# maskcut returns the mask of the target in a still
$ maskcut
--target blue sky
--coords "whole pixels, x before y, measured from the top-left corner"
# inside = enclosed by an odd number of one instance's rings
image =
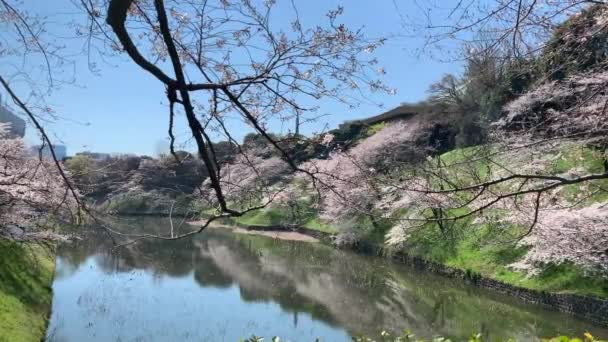
[[[87,55],[80,53],[83,41],[66,39],[65,43],[68,49],[76,52],[73,58],[75,62],[75,84],[64,85],[50,95],[48,102],[61,118],[48,126],[56,140],[68,146],[68,155],[84,150],[113,153],[132,153],[153,155],[167,138],[167,108],[163,104],[164,90],[160,83],[127,59],[112,59],[109,64],[102,61],[96,61],[101,71],[97,76],[87,69]],[[323,126],[335,127],[341,122],[373,115],[396,106],[403,102],[414,102],[424,98],[429,85],[446,73],[459,71],[460,65],[438,62],[424,55],[419,57],[415,52],[422,44],[420,40],[412,38],[390,39],[384,47],[376,51],[376,56],[387,73],[383,81],[398,90],[396,95],[375,96],[374,100],[383,103],[384,109],[371,105],[362,105],[354,110],[329,101],[316,103],[320,108],[319,112],[328,115],[304,129],[304,133],[322,130]],[[341,4],[345,8],[343,22],[352,27],[365,27],[366,34],[373,37],[403,34],[401,15],[413,15],[418,12],[413,0],[377,0],[373,1],[351,0],[314,0],[296,1],[301,20],[304,24],[312,25],[329,10]],[[75,13],[69,0],[27,0],[25,6],[31,6],[31,10],[57,14],[58,22]],[[30,143],[35,143],[38,139],[30,127],[27,138]],[[177,127],[179,136],[186,137],[187,133],[183,124]],[[236,127],[241,137],[249,131],[244,127]],[[271,127],[277,131],[281,127]]]

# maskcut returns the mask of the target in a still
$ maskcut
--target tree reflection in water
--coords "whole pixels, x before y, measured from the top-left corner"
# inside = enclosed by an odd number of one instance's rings
[[[540,336],[553,336],[564,333],[577,334],[589,330],[601,336],[606,335],[605,331],[580,322],[568,316],[513,302],[507,298],[462,284],[457,281],[429,275],[382,259],[363,256],[318,244],[279,240],[261,236],[233,234],[229,231],[210,229],[195,238],[174,241],[144,240],[112,252],[110,240],[98,230],[86,235],[86,239],[60,248],[55,289],[80,277],[81,268],[91,263],[101,271],[95,277],[108,277],[119,274],[145,275],[157,279],[182,279],[204,289],[238,289],[238,304],[230,310],[240,311],[255,303],[277,303],[280,310],[267,314],[281,329],[296,334],[303,329],[320,333],[335,331],[337,335],[321,336],[333,340],[361,333],[376,335],[382,329],[397,331],[410,328],[419,336],[441,335],[458,338],[468,337],[473,332],[481,332],[490,340],[512,337],[522,340],[530,340]],[[122,223],[134,231],[158,232],[169,227],[165,220],[157,218],[140,218]],[[57,323],[62,312],[61,302],[70,299],[61,297],[56,291],[49,335],[54,331],[70,340],[70,331]],[[256,324],[260,317],[249,317],[249,331],[235,331],[234,335],[244,337],[253,333],[271,336],[273,327],[264,327],[262,332]],[[191,296],[187,293],[158,293],[161,289],[146,283],[145,290],[156,296]],[[311,326],[301,326],[303,316],[306,322],[316,322],[323,325],[325,330],[316,330]],[[228,329],[242,325],[234,324],[232,315],[228,314],[224,318]],[[113,291],[123,291],[124,282],[112,282],[107,285],[116,287]],[[198,296],[186,300],[207,302],[211,299]],[[206,326],[203,318],[202,325],[191,329],[207,330],[215,327]],[[149,316],[145,323],[154,326],[156,317]],[[116,303],[107,303],[114,310],[124,310]],[[86,318],[92,321],[103,320],[94,315]],[[119,335],[121,329],[133,329],[113,325]],[[195,317],[201,313],[194,311],[189,314]],[[187,333],[195,337],[197,331]],[[178,335],[170,335],[168,340]]]

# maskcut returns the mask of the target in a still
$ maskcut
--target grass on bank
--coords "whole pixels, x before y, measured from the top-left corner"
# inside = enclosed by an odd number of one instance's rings
[[[250,212],[240,217],[232,218],[232,221],[239,225],[248,226],[270,227],[275,226],[288,226],[294,222],[289,212],[286,208],[278,207],[269,207],[264,209]],[[331,234],[339,232],[336,228],[324,222],[318,217],[316,212],[308,212],[300,216],[298,220],[300,222],[299,226],[309,229]]]
[[[572,264],[548,265],[537,274],[531,275],[513,269],[510,265],[522,258],[528,249],[512,243],[498,243],[496,237],[500,234],[519,236],[521,227],[498,222],[493,224],[475,224],[471,221],[465,219],[452,228],[454,236],[448,240],[434,224],[416,233],[407,244],[410,253],[437,262],[521,287],[549,292],[572,293],[608,297],[608,279],[592,274]],[[578,143],[562,143],[546,149],[524,153],[520,150],[517,155],[492,155],[492,159],[515,170],[524,169],[526,163],[536,162],[538,169],[547,174],[567,176],[571,174],[595,174],[604,172],[604,152]],[[453,150],[440,156],[442,163],[456,166],[449,168],[467,181],[467,172],[471,171],[481,178],[487,176],[488,170],[497,168],[496,163],[489,162],[483,157],[496,151],[490,146],[480,146]],[[608,200],[608,180],[598,180],[593,182],[564,186],[556,194],[561,200],[577,204],[581,207]],[[507,236],[504,240],[514,240]],[[466,162],[475,159],[473,163]]]
[[[381,331],[379,339],[372,338],[365,336],[357,336],[352,339],[353,342],[409,342],[423,342],[427,341],[432,342],[456,342],[456,340],[452,340],[444,337],[435,337],[430,340],[421,339],[409,331],[407,330],[400,334],[394,335],[385,331]],[[588,332],[584,332],[582,338],[565,336],[561,336],[547,339],[539,339],[543,342],[608,342],[605,340],[597,339]],[[482,334],[477,333],[466,339],[462,342],[482,342],[486,340]],[[240,339],[239,342],[260,342],[264,341],[264,338],[254,335],[247,339]],[[280,342],[284,341],[280,337],[276,336],[271,339],[271,342]],[[509,339],[505,342],[520,342],[516,339]],[[315,339],[315,341],[319,341],[319,339]]]
[[[454,229],[454,234],[449,240],[436,227],[420,230],[410,238],[404,250],[409,254],[414,255],[449,266],[525,288],[556,293],[570,293],[608,297],[608,280],[588,273],[573,264],[547,265],[539,274],[531,275],[513,269],[510,265],[522,258],[527,253],[527,248],[505,243],[496,243],[495,235],[497,231],[517,236],[517,227],[479,225],[467,220],[459,223]],[[494,173],[499,167],[484,157],[489,155],[500,164],[507,165],[516,170],[535,160],[543,173],[562,175],[569,172],[600,173],[604,171],[604,153],[593,148],[574,143],[563,143],[542,151],[537,151],[515,156],[495,154],[497,148],[490,146],[478,146],[452,150],[441,155],[439,159],[452,172],[457,172],[458,180],[465,183],[490,176],[490,168]],[[567,201],[577,201],[582,197],[586,198],[579,204],[583,206],[608,201],[608,192],[596,189],[608,189],[608,180],[601,180],[587,183],[563,187],[556,195]],[[268,226],[289,225],[292,221],[288,207],[269,207],[234,219],[237,224],[251,226]],[[392,223],[381,220],[373,225],[369,218],[359,217],[351,225],[360,229],[363,241],[377,246],[383,246]],[[299,203],[301,211],[300,224],[307,228],[329,233],[337,233],[338,229],[323,222],[318,216],[318,212],[309,208],[305,200]],[[406,215],[408,210],[404,210],[401,214]],[[476,162],[468,163],[472,158]]]
[[[568,263],[557,265],[548,265],[536,275],[530,275],[513,269],[510,265],[522,258],[527,251],[526,247],[517,246],[513,244],[487,243],[491,237],[492,231],[489,227],[481,227],[468,226],[455,228],[460,230],[459,237],[453,241],[446,241],[437,229],[430,229],[413,236],[406,249],[412,254],[426,259],[469,272],[473,275],[477,274],[487,278],[492,278],[513,285],[525,288],[556,293],[568,293],[608,297],[608,279],[595,276],[586,272],[579,267]]]
[[[53,253],[50,249],[34,243],[18,243],[0,239],[0,342],[40,341],[44,339],[52,297],[52,282],[55,263]]]

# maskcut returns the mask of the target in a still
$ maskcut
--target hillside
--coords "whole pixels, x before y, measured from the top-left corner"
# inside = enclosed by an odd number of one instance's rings
[[[607,9],[603,6],[592,6],[559,26],[540,53],[506,62],[492,56],[471,56],[462,75],[447,75],[431,87],[428,100],[404,105],[363,120],[347,121],[334,130],[313,137],[248,134],[240,146],[229,140],[214,144],[225,201],[247,213],[231,219],[242,225],[304,227],[334,234],[334,243],[341,247],[371,245],[390,251],[400,251],[519,286],[542,290],[608,296],[608,163],[605,156],[607,123],[608,48],[599,41],[608,35],[606,25]],[[187,152],[180,152],[177,159],[170,155],[156,159],[144,157],[120,157],[101,162],[75,158],[66,163],[81,188],[101,209],[118,214],[219,214],[217,198],[200,160]]]
[[[605,191],[606,179],[561,187],[546,193],[539,211],[539,220],[530,234],[525,234],[535,210],[529,198],[518,198],[514,201],[504,201],[475,215],[452,222],[418,224],[419,220],[432,214],[448,200],[402,189],[412,187],[406,171],[394,170],[388,175],[373,175],[373,181],[353,182],[360,177],[370,177],[353,168],[348,159],[337,155],[325,160],[312,161],[316,167],[326,167],[328,172],[339,172],[344,180],[337,185],[348,201],[329,193],[324,196],[320,205],[314,206],[315,195],[304,177],[294,177],[274,186],[287,188],[268,208],[247,215],[237,220],[241,224],[250,225],[285,226],[298,225],[336,234],[334,242],[339,245],[353,245],[369,243],[404,250],[408,253],[521,286],[549,291],[570,292],[608,296],[608,288],[605,276],[608,263],[608,208],[608,195]],[[493,144],[457,149],[429,158],[425,165],[445,173],[441,178],[466,182],[512,174],[514,169],[519,173],[539,173],[569,177],[600,173],[604,172],[604,161],[602,153],[580,141],[550,141],[523,147],[522,141],[509,145]],[[364,153],[375,145],[393,130],[402,131],[405,123],[393,123],[361,142],[348,152],[352,154]],[[452,208],[446,205],[444,215],[458,216],[479,205],[472,202],[468,208]],[[374,186],[383,187],[378,191],[373,191]],[[381,145],[378,150],[391,149]]]
[[[608,185],[605,145],[608,73],[605,47],[595,41],[606,34],[606,26],[598,26],[606,16],[605,8],[596,6],[570,19],[557,30],[541,54],[505,67],[497,75],[494,61],[481,71],[470,66],[455,84],[462,83],[456,92],[445,93],[445,79],[438,83],[428,101],[413,105],[405,105],[366,120],[352,121],[314,139],[327,150],[300,161],[299,167],[306,172],[292,174],[287,164],[277,157],[261,158],[256,168],[239,158],[223,170],[237,190],[229,199],[243,208],[269,202],[267,207],[235,219],[240,225],[301,226],[335,234],[334,243],[340,246],[376,245],[391,251],[400,251],[519,286],[547,291],[608,296]],[[557,72],[551,66],[557,53],[567,67]],[[497,79],[492,87],[480,81],[490,76]],[[261,150],[251,149],[251,154],[261,156]]]

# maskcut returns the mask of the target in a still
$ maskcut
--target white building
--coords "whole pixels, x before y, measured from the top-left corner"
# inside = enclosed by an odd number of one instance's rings
[[[0,123],[10,123],[10,137],[13,138],[20,137],[24,137],[25,134],[26,124],[25,120],[14,114],[7,106],[2,104],[2,98],[0,94]]]

